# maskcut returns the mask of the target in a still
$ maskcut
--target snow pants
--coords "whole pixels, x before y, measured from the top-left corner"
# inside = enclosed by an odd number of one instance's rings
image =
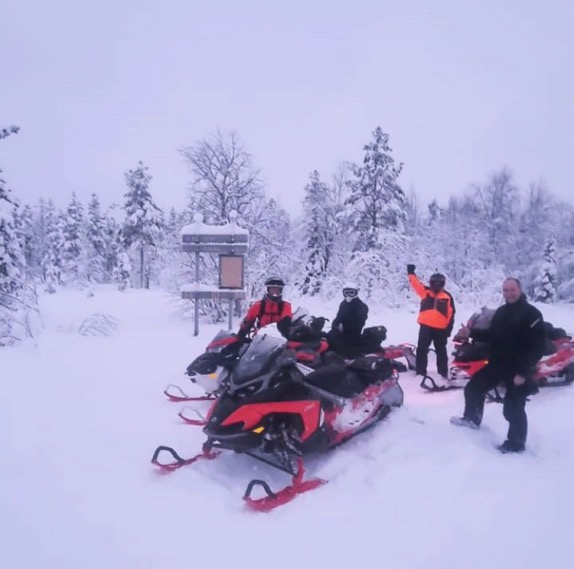
[[[442,376],[446,378],[448,375],[448,358],[446,346],[448,337],[446,330],[442,329],[433,328],[424,325],[420,325],[416,354],[416,374],[425,376],[427,373],[428,357],[428,353],[431,343],[433,343],[436,354],[437,371]]]
[[[478,426],[482,422],[486,393],[501,383],[505,385],[506,391],[503,404],[503,415],[509,424],[507,440],[512,443],[523,447],[527,437],[528,424],[525,408],[527,397],[537,391],[531,380],[520,386],[514,385],[514,373],[498,370],[488,364],[471,378],[464,389],[465,405],[464,417],[472,421]]]

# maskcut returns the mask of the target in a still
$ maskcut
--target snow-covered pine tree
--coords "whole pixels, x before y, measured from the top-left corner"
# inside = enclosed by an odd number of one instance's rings
[[[82,204],[78,201],[75,193],[73,193],[72,198],[63,217],[62,233],[63,243],[62,257],[64,281],[68,284],[85,285],[88,266],[88,259],[85,244],[85,226],[84,213]]]
[[[0,179],[0,294],[7,295],[17,295],[22,286],[22,281],[25,264],[24,259],[15,226],[14,214],[16,207],[15,203],[11,199],[9,191],[5,184],[4,180]],[[7,297],[3,297],[1,303],[5,306],[8,302]]]
[[[106,271],[105,267],[106,259],[106,223],[101,211],[100,201],[96,194],[92,193],[88,206],[86,224],[86,238],[89,257],[90,261],[87,268],[87,277],[88,281],[98,283],[106,282]]]
[[[557,274],[556,257],[556,240],[551,236],[546,242],[544,250],[543,261],[542,265],[540,269],[540,274],[535,292],[534,300],[540,302],[549,304],[555,302],[556,298],[556,291],[557,285],[556,278]]]
[[[16,202],[13,215],[15,234],[18,240],[19,245],[25,261],[26,270],[31,272],[33,263],[33,256],[34,252],[31,243],[33,232],[33,218],[30,206]]]
[[[16,205],[10,195],[10,191],[6,186],[4,180],[0,178],[0,294],[5,295],[0,302],[4,307],[9,304],[8,296],[17,295],[22,288],[22,282],[24,266],[24,259],[15,226],[15,215]],[[12,126],[7,128],[0,128],[0,140],[18,132],[18,127]]]
[[[10,191],[5,184],[4,180],[0,177],[0,346],[12,344],[21,337],[15,329],[20,322],[22,316],[21,312],[25,308],[23,301],[25,282],[25,261],[15,224],[15,216],[16,204],[10,195]],[[17,127],[0,128],[0,141],[11,134],[19,132]]]
[[[304,223],[305,227],[306,241],[304,254],[306,259],[305,272],[300,288],[302,294],[313,296],[320,292],[328,271],[333,245],[333,239],[335,231],[333,213],[335,206],[332,202],[332,195],[328,187],[321,179],[319,172],[315,170],[310,174],[308,183],[305,187],[304,209],[305,213]]]
[[[114,270],[113,275],[114,282],[118,284],[118,289],[122,292],[131,287],[132,275],[132,269],[129,255],[123,250],[117,254],[117,264]]]
[[[123,243],[122,232],[121,226],[114,217],[108,215],[105,218],[104,238],[105,242],[105,257],[104,262],[105,278],[106,282],[115,282],[115,276],[116,270],[119,265],[119,261],[118,256],[125,251]]]
[[[55,293],[62,280],[61,276],[63,268],[62,253],[64,242],[63,243],[62,228],[63,222],[61,213],[57,211],[52,200],[48,200],[46,204],[44,216],[45,230],[45,248],[41,263],[46,292]]]
[[[172,207],[170,210],[165,223],[165,228],[162,234],[157,262],[158,276],[159,285],[174,293],[179,293],[182,285],[190,282],[193,278],[189,267],[184,264],[185,255],[182,255],[181,242],[181,229],[185,224],[183,220],[183,215]]]
[[[139,284],[141,288],[149,288],[150,275],[149,268],[145,263],[146,255],[157,245],[162,226],[161,227],[162,211],[154,204],[149,188],[152,177],[148,172],[148,168],[140,161],[137,167],[125,174],[126,183],[129,189],[125,196],[124,208],[125,212],[125,218],[122,230],[124,248],[137,251],[139,268]]]
[[[354,243],[352,255],[348,265],[347,278],[358,280],[364,295],[368,298],[376,292],[376,297],[386,302],[392,300],[392,292],[399,289],[399,281],[404,271],[402,267],[405,247],[404,228],[407,207],[405,195],[397,181],[402,169],[402,164],[395,164],[389,144],[389,136],[378,126],[373,132],[373,141],[364,146],[364,158],[362,166],[352,165],[353,178],[349,182],[350,196],[346,199],[344,215],[354,237]]]
[[[402,170],[402,164],[395,164],[395,160],[391,155],[392,150],[389,145],[389,135],[383,132],[378,126],[373,132],[373,141],[363,147],[365,153],[362,166],[352,165],[354,178],[349,181],[350,194],[346,201],[348,217],[352,220],[356,235],[355,250],[364,252],[378,246],[381,232],[387,230],[402,232],[406,211],[406,197],[397,180]]]

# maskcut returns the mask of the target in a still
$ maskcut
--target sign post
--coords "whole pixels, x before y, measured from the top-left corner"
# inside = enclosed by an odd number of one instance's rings
[[[194,336],[199,334],[199,310],[198,306],[201,299],[228,300],[228,329],[232,330],[233,320],[233,304],[235,300],[244,299],[246,295],[244,286],[245,264],[245,255],[248,249],[248,231],[237,226],[236,221],[237,216],[236,212],[230,212],[230,223],[219,226],[204,224],[202,215],[198,212],[194,216],[194,223],[183,228],[181,232],[182,240],[182,252],[195,253],[195,283],[188,285],[184,285],[181,290],[183,299],[190,299],[194,301]],[[201,253],[218,254],[219,283],[217,287],[200,283],[199,265]]]

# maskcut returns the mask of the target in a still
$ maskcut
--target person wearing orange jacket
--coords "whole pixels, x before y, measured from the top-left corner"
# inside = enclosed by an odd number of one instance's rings
[[[291,303],[282,299],[282,294],[285,284],[284,280],[279,277],[270,277],[265,281],[266,293],[262,299],[255,302],[251,305],[247,313],[240,326],[238,335],[244,338],[253,330],[255,333],[262,327],[272,323],[278,323],[278,328],[282,331],[289,328],[293,316]]]
[[[415,265],[408,263],[407,268],[408,278],[411,286],[421,299],[419,315],[417,321],[420,325],[416,355],[416,375],[427,375],[428,353],[431,343],[435,345],[437,370],[442,377],[447,378],[448,374],[448,357],[446,347],[448,338],[451,334],[454,326],[455,304],[452,295],[444,289],[446,282],[445,276],[440,273],[435,273],[430,277],[429,286],[425,286],[418,278],[415,273]]]

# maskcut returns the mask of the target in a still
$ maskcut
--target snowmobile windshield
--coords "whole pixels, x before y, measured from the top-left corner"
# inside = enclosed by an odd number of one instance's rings
[[[265,334],[258,334],[254,338],[243,355],[241,357],[234,371],[233,378],[233,383],[239,385],[248,381],[257,376],[268,372],[271,366],[278,356],[283,350],[286,344],[286,339]]]
[[[309,324],[310,320],[311,320],[311,316],[308,310],[302,307],[298,307],[293,314],[292,318],[292,322],[295,323],[297,322],[305,324]]]
[[[231,345],[236,344],[238,341],[236,335],[224,330],[220,330],[207,346],[207,350],[210,352],[220,352],[224,349]]]

